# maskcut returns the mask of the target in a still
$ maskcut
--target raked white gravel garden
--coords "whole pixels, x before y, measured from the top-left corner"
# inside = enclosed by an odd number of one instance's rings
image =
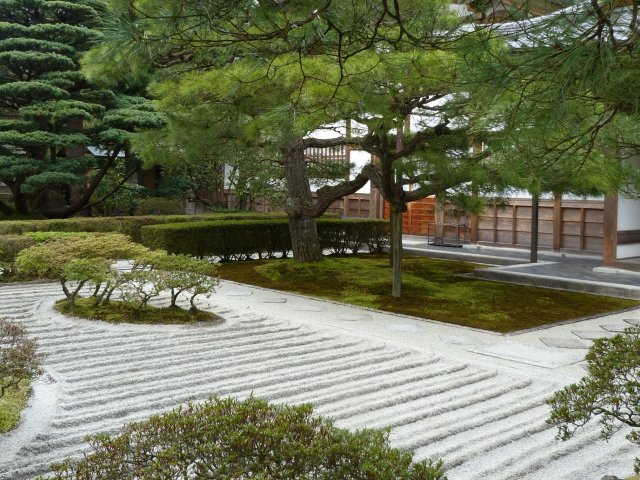
[[[333,418],[338,426],[353,429],[368,427],[391,428],[391,445],[412,450],[416,459],[443,457],[450,480],[494,479],[600,479],[604,474],[629,475],[636,452],[620,432],[608,443],[600,441],[597,424],[589,426],[568,442],[555,441],[555,429],[545,423],[549,411],[544,400],[563,385],[578,380],[583,372],[580,362],[585,350],[552,349],[540,342],[540,338],[561,337],[578,328],[596,329],[599,324],[624,323],[624,319],[640,319],[640,310],[571,325],[507,336],[404,317],[224,282],[217,293],[202,306],[226,318],[224,324],[208,326],[124,325],[68,318],[53,311],[53,302],[60,297],[59,285],[42,283],[0,285],[0,316],[25,325],[46,354],[45,375],[34,384],[34,396],[17,429],[0,438],[0,480],[23,480],[46,472],[50,463],[86,450],[85,436],[102,432],[117,433],[125,423],[214,395],[244,397],[251,394],[275,402],[313,402],[317,413]]]

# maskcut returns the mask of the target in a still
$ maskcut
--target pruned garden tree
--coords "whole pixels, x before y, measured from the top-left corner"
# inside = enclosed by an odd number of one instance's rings
[[[164,291],[170,294],[170,308],[176,308],[179,295],[188,295],[191,311],[197,311],[195,301],[198,296],[210,297],[218,283],[215,264],[185,255],[172,255],[160,250],[151,250],[130,240],[127,236],[120,234],[92,234],[85,232],[55,232],[43,236],[39,242],[21,251],[16,257],[16,266],[19,272],[33,278],[55,279],[59,281],[65,296],[67,310],[73,312],[82,289],[90,286],[93,291],[91,298],[94,307],[109,304],[114,293],[119,293],[124,301],[140,310],[145,309],[151,299],[160,296]],[[120,271],[112,266],[118,259],[130,259],[133,267],[128,271]]]
[[[376,110],[376,105],[387,92],[381,95],[373,88],[356,91],[356,80],[368,77],[378,54],[419,46],[434,52],[451,44],[451,30],[457,21],[444,2],[428,0],[390,3],[374,0],[353,3],[329,1],[295,2],[192,2],[186,5],[181,2],[148,2],[113,0],[106,34],[107,41],[91,56],[109,65],[116,59],[126,58],[130,64],[163,69],[163,78],[155,92],[174,108],[179,103],[193,109],[206,109],[214,141],[239,138],[258,147],[269,146],[282,164],[287,190],[285,208],[288,214],[295,259],[302,261],[318,260],[321,252],[314,218],[324,212],[333,201],[358,190],[369,180],[368,167],[353,179],[324,186],[318,190],[316,201],[312,199],[309,178],[307,149],[337,147],[358,142],[343,135],[333,138],[323,138],[314,134],[320,127],[336,124],[357,112],[361,118]]]
[[[69,306],[73,308],[81,290],[86,285],[91,284],[99,286],[105,284],[108,290],[111,269],[111,265],[119,259],[134,258],[147,252],[146,248],[131,241],[127,236],[120,234],[99,234],[56,232],[56,234],[45,240],[21,251],[16,257],[16,267],[19,272],[34,278],[55,279],[59,281]]]
[[[525,190],[532,196],[532,206],[530,235],[530,262],[537,263],[538,241],[538,217],[540,198],[547,193],[559,199],[566,194],[581,196],[595,196],[610,193],[618,187],[624,171],[619,160],[613,156],[606,154],[606,149],[602,142],[595,143],[592,148],[579,148],[562,151],[553,147],[558,139],[568,136],[571,129],[579,129],[580,109],[578,105],[574,104],[561,115],[556,114],[553,121],[548,118],[532,116],[528,118],[520,117],[517,122],[509,122],[504,116],[500,117],[505,127],[493,135],[491,166],[499,176],[503,188]]]
[[[453,81],[456,75],[458,51],[473,47],[475,40],[469,36],[460,36],[457,43],[452,36],[448,51],[418,49],[408,42],[403,49],[368,52],[367,74],[354,79],[349,86],[353,101],[360,97],[367,106],[365,113],[354,109],[348,113],[358,127],[354,129],[353,141],[362,149],[371,153],[375,159],[368,168],[367,174],[390,206],[391,230],[391,254],[393,270],[392,295],[397,298],[401,295],[402,219],[409,203],[433,195],[443,195],[451,189],[488,176],[483,162],[489,151],[475,152],[472,147],[478,138],[483,138],[483,132],[477,129],[464,110],[469,97],[456,89]]]
[[[640,382],[640,327],[635,327],[611,338],[596,339],[586,356],[588,373],[579,383],[572,384],[557,392],[548,402],[552,409],[548,423],[558,426],[558,438],[566,440],[572,437],[577,430],[596,418],[601,426],[601,437],[606,440],[623,427],[632,427],[626,438],[635,445],[640,445]],[[636,458],[634,467],[636,474],[640,473],[640,459]]]
[[[91,85],[79,71],[79,57],[100,39],[98,31],[105,5],[101,0],[80,0],[73,2],[46,0],[11,0],[0,4],[0,161],[0,181],[6,184],[11,192],[12,204],[0,202],[0,212],[6,215],[37,212],[50,217],[65,217],[75,214],[87,206],[94,191],[117,158],[117,154],[127,147],[130,132],[141,126],[148,128],[162,125],[162,118],[153,112],[148,102],[143,98],[120,94]],[[102,147],[106,156],[100,160],[85,154],[85,146]]]
[[[208,108],[205,99],[194,97],[189,101],[175,97],[181,92],[170,89],[157,94],[162,100],[157,103],[157,108],[165,114],[168,120],[164,128],[144,131],[132,138],[134,150],[143,159],[145,167],[160,165],[164,174],[184,179],[190,186],[186,193],[189,199],[207,207],[230,208],[250,210],[256,198],[268,199],[278,203],[284,191],[283,172],[278,152],[273,150],[265,141],[259,144],[236,133],[225,133],[223,129],[228,128],[216,120],[216,112]],[[228,201],[233,190],[234,202]],[[215,138],[215,149],[211,144]]]

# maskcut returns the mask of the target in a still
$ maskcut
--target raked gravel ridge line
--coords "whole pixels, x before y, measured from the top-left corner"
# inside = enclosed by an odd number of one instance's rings
[[[117,433],[126,422],[141,420],[189,401],[200,401],[214,394],[242,398],[252,394],[272,401],[289,403],[314,402],[316,412],[334,418],[338,426],[353,429],[366,427],[391,428],[391,444],[414,451],[417,460],[442,457],[447,463],[449,480],[498,479],[598,479],[605,474],[627,475],[635,452],[620,434],[607,444],[599,441],[597,427],[588,427],[569,442],[556,442],[554,429],[545,423],[549,411],[544,401],[559,384],[454,359],[354,335],[341,330],[243,313],[240,309],[215,312],[227,319],[222,325],[198,327],[117,325],[66,318],[54,312],[51,306],[60,293],[55,284],[0,285],[0,316],[25,325],[46,354],[46,375],[36,383],[33,403],[20,428],[0,439],[0,480],[23,480],[46,472],[50,462],[81,453],[87,448],[84,436],[100,432]]]

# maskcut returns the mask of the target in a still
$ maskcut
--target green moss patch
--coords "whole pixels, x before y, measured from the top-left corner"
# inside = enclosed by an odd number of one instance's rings
[[[217,270],[222,278],[248,284],[329,299],[382,310],[498,332],[510,332],[640,306],[638,301],[482,280],[461,276],[483,266],[470,263],[431,259],[423,257],[408,257],[403,260],[403,284],[402,297],[398,299],[391,297],[391,269],[387,255],[360,255],[347,257],[326,257],[316,263],[300,263],[284,259],[226,263]]]
[[[198,310],[194,311],[168,307],[160,308],[149,306],[141,310],[130,304],[118,301],[112,301],[108,304],[95,306],[92,298],[81,298],[76,300],[75,308],[71,309],[65,299],[56,302],[55,307],[58,311],[66,315],[82,318],[100,320],[115,323],[167,324],[192,324],[201,323],[218,324],[223,322],[222,318],[210,312]]]
[[[15,428],[19,421],[21,412],[26,405],[31,392],[31,389],[28,381],[24,381],[19,384],[18,388],[11,388],[6,391],[4,396],[0,398],[0,433],[5,433]]]

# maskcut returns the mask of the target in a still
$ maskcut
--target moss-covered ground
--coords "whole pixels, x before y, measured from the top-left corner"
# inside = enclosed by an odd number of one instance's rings
[[[297,263],[290,259],[258,260],[220,264],[219,273],[222,278],[248,284],[335,300],[356,305],[498,332],[509,332],[640,306],[639,301],[480,280],[463,276],[482,266],[463,262],[439,260],[422,257],[408,257],[403,260],[403,283],[401,299],[391,297],[391,272],[388,255],[359,255],[344,257],[326,257],[317,263]]]
[[[71,309],[65,300],[61,300],[56,303],[55,308],[66,315],[82,318],[100,320],[115,323],[171,324],[193,324],[205,322],[210,323],[219,323],[223,320],[213,313],[199,310],[195,312],[178,308],[165,307],[161,308],[149,306],[141,310],[131,304],[119,301],[112,301],[107,304],[95,306],[92,298],[81,298],[76,300],[75,308]]]
[[[0,398],[0,433],[5,433],[15,428],[20,418],[20,413],[25,406],[31,392],[31,389],[28,381],[24,381],[19,384],[18,388],[11,388],[6,391],[4,396]]]

